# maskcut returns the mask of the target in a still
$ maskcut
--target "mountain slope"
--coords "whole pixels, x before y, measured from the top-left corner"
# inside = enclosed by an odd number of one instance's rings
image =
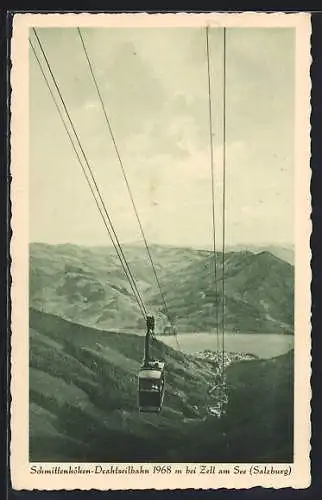
[[[250,244],[248,245],[236,245],[230,248],[231,251],[239,251],[237,252],[249,250],[253,253],[261,253],[265,251],[270,253],[276,257],[294,266],[295,257],[294,253],[294,245],[289,244],[279,245],[274,245],[258,246]]]
[[[65,321],[60,318],[31,309],[30,314],[30,461],[94,462],[115,461],[235,461],[236,456],[245,461],[258,461],[259,457],[265,461],[288,461],[292,459],[291,415],[293,410],[292,399],[292,373],[291,354],[270,360],[239,362],[229,368],[227,374],[230,395],[227,410],[227,418],[220,420],[208,416],[207,408],[215,403],[215,396],[209,394],[209,388],[213,386],[216,366],[210,361],[197,359],[171,349],[156,339],[153,343],[153,356],[166,361],[166,390],[163,409],[160,415],[141,415],[137,409],[137,375],[143,352],[143,336],[102,331]],[[257,446],[249,443],[252,438]]]
[[[140,453],[141,448],[150,457],[157,458],[166,452],[172,454],[166,443],[168,428],[176,431],[178,440],[183,438],[180,426],[183,418],[201,418],[205,415],[208,398],[207,391],[213,379],[212,366],[177,352],[157,341],[152,342],[153,355],[167,363],[167,389],[162,416],[139,416],[137,409],[137,376],[143,355],[143,337],[97,330],[68,322],[60,318],[30,309],[30,398],[31,454],[32,460],[51,460],[53,452],[56,459],[75,460],[81,453],[81,460],[120,460],[126,458],[125,453]],[[52,439],[53,450],[47,442]]]
[[[293,267],[267,252],[263,252],[255,255],[250,252],[228,253],[225,258],[225,326],[227,330],[237,330],[245,332],[291,332],[293,321]],[[222,303],[223,299],[222,278],[222,256],[217,253],[217,291],[213,281],[213,257],[211,256],[192,264],[184,270],[172,274],[164,289],[167,304],[174,317],[179,328],[184,329],[206,330],[215,328],[216,312],[216,304],[218,304],[220,327],[222,323]],[[156,294],[154,299],[156,304],[158,299]]]
[[[249,366],[243,361],[230,367],[228,374],[230,389],[230,401],[225,424],[229,430],[233,421],[236,430],[230,437],[230,444],[236,460],[244,461],[249,456],[257,454],[259,462],[265,460],[274,449],[276,459],[282,461],[284,456],[293,456],[293,396],[294,350],[287,354],[266,360],[254,360]],[[243,441],[248,443],[247,450],[237,444],[239,433],[236,426],[243,427]]]
[[[293,397],[294,351],[268,360],[241,361],[230,366],[227,370],[228,393],[229,397],[226,416],[220,421],[215,435],[213,420],[209,418],[195,428],[195,447],[186,450],[187,460],[192,461],[250,463],[256,462],[263,463],[271,462],[284,463],[293,461]]]
[[[32,244],[30,248],[30,304],[33,308],[55,314],[83,324],[104,328],[143,329],[144,325],[130,286],[113,249],[78,247],[74,245],[58,245]],[[225,255],[225,322],[227,330],[262,333],[284,332],[291,333],[293,329],[293,267],[270,253],[230,252]],[[152,246],[151,251],[168,308],[180,331],[206,331],[215,329],[217,306],[221,325],[222,299],[222,255],[217,253],[217,294],[214,282],[214,259],[210,251]],[[124,249],[128,261],[142,296],[151,313],[155,314],[157,327],[161,333],[167,322],[158,288],[144,248],[132,246]]]

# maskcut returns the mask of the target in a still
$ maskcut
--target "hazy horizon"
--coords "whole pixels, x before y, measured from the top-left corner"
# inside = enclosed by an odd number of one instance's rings
[[[236,244],[224,247],[228,250],[241,247],[246,249],[257,248],[265,248],[274,247],[279,248],[290,249],[294,250],[295,245],[291,243],[284,242],[277,245],[277,244],[266,242],[260,244],[248,243]],[[45,241],[30,241],[29,243],[30,245],[37,244],[41,244],[53,246],[60,245],[72,245],[89,248],[93,248],[97,247],[102,248],[114,248],[112,242],[108,242],[100,244],[96,244],[86,243],[81,244],[65,241],[58,243],[49,243]],[[212,251],[213,249],[211,245],[206,246],[191,245],[193,246],[183,245],[174,245],[167,243],[158,243],[151,241],[147,242],[149,247],[156,246],[170,247],[177,248],[184,248],[201,250]],[[120,242],[121,246],[126,247],[136,246],[145,247],[145,243],[142,241],[132,241],[124,243]],[[216,249],[217,252],[221,252],[222,248],[220,247]]]
[[[84,38],[99,84],[144,230],[147,241],[152,244],[209,249],[212,245],[211,186],[206,45],[204,28],[104,29],[82,29]],[[227,248],[239,245],[293,245],[294,207],[294,50],[294,30],[283,28],[232,28],[227,30],[227,184],[226,239]],[[90,246],[112,246],[90,194],[34,57],[30,51],[30,241],[54,244],[67,243]],[[121,243],[131,244],[141,238],[138,226],[86,62],[76,30],[71,28],[42,28],[38,32],[99,185]],[[222,244],[222,149],[223,47],[222,29],[214,28],[209,33],[214,132],[216,216],[218,252]]]

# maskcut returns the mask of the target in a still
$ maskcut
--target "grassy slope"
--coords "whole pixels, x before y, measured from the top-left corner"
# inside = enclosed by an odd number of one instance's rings
[[[242,462],[246,463],[257,462],[267,463],[272,462],[293,462],[293,350],[285,355],[266,360],[242,361],[230,366],[227,375],[229,387],[229,402],[226,416],[217,428],[217,437],[214,433],[213,419],[208,419],[202,426],[198,426],[196,441],[199,445],[190,451],[190,458],[199,461]]]
[[[266,361],[253,361],[237,363],[229,368],[228,377],[231,393],[227,417],[220,422],[213,418],[206,418],[206,406],[214,403],[206,392],[213,381],[213,367],[211,363],[199,361],[176,351],[155,340],[152,354],[166,362],[167,370],[164,407],[160,415],[139,415],[137,411],[137,374],[142,358],[143,338],[135,335],[102,331],[68,322],[60,318],[30,309],[30,455],[32,461],[218,461],[244,460],[249,461],[291,460],[291,434],[292,392],[291,388],[292,366],[290,355]]]
[[[206,410],[207,389],[212,380],[211,367],[187,357],[156,341],[153,346],[153,354],[158,358],[165,359],[167,366],[167,389],[162,416],[139,416],[137,410],[137,373],[142,360],[143,337],[101,331],[74,324],[31,309],[30,314],[30,395],[32,403],[31,409],[31,454],[34,460],[50,458],[52,451],[47,438],[51,439],[54,427],[53,446],[63,455],[75,452],[73,447],[69,448],[69,443],[64,444],[65,435],[72,439],[83,460],[114,460],[126,458],[127,452],[131,455],[142,447],[142,453],[152,458],[160,458],[166,453],[171,453],[167,443],[169,426],[172,432],[177,429],[179,441],[184,436],[180,429],[182,419],[203,416]],[[35,422],[42,418],[40,408],[51,415],[47,425],[38,426]],[[193,408],[196,404],[199,408],[198,412]],[[43,442],[43,433],[48,436]]]

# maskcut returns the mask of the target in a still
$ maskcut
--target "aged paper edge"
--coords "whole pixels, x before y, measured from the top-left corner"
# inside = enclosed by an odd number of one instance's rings
[[[13,233],[10,246],[12,283],[11,292],[12,309],[11,328],[11,427],[10,464],[12,485],[15,490],[76,490],[179,489],[241,489],[259,486],[267,488],[307,488],[310,484],[310,408],[311,392],[310,384],[311,368],[310,310],[311,306],[310,291],[311,272],[310,263],[311,206],[310,197],[310,62],[310,17],[309,13],[286,14],[281,12],[267,13],[246,12],[239,14],[216,13],[196,14],[185,13],[171,14],[90,14],[86,13],[44,14],[15,14],[13,21],[13,34],[11,42],[11,58],[12,66],[10,80],[12,89],[11,106],[11,194],[12,210],[11,225]],[[143,482],[141,474],[95,475],[78,474],[66,475],[32,474],[28,458],[29,431],[28,426],[28,334],[28,245],[29,241],[28,222],[29,207],[28,203],[29,99],[28,31],[30,26],[41,27],[68,27],[77,25],[91,27],[203,26],[224,27],[292,27],[296,29],[296,104],[295,137],[296,157],[295,190],[295,328],[296,333],[294,341],[295,359],[294,404],[294,464],[266,464],[289,470],[289,475],[259,476],[251,473],[253,464],[240,464],[249,473],[236,477],[233,473],[228,477],[200,474],[200,464],[170,464],[174,470],[172,474],[146,474]],[[94,468],[97,464],[47,464],[41,464],[48,469],[52,466]],[[175,474],[176,469],[185,469],[186,465],[196,466],[199,473],[193,475]],[[215,464],[219,467],[232,470],[235,464]],[[143,464],[145,468],[152,469],[156,464]],[[121,467],[129,464],[117,464]]]

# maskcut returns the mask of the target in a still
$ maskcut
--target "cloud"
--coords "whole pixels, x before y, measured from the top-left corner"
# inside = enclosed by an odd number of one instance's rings
[[[94,100],[90,99],[86,101],[85,102],[83,106],[83,110],[87,111],[98,110],[100,106],[100,102],[98,100]]]

